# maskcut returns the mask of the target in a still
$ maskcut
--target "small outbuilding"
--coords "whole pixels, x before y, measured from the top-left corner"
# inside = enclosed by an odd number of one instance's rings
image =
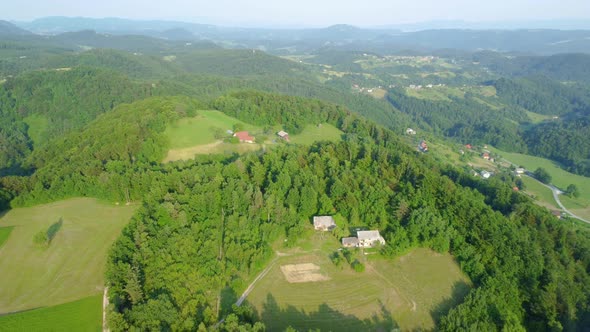
[[[384,239],[380,234],[378,230],[371,230],[369,231],[359,231],[357,232],[358,242],[358,246],[361,247],[372,247],[378,244],[382,245],[386,244]]]
[[[289,134],[287,132],[283,131],[279,131],[277,134],[280,138],[288,142],[289,140]]]
[[[359,243],[359,241],[357,237],[347,237],[342,239],[342,246],[345,247],[358,247]]]
[[[336,226],[333,216],[314,216],[313,219],[314,228],[315,230],[324,231],[329,231],[337,227]]]

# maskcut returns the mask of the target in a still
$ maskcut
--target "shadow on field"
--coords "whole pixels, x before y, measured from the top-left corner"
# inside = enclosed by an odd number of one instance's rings
[[[453,284],[452,293],[451,297],[445,299],[441,302],[436,305],[430,313],[434,321],[439,324],[441,318],[447,314],[454,307],[463,302],[464,299],[470,291],[471,287],[466,283],[462,281],[458,281]]]
[[[342,313],[332,308],[328,305],[324,303],[319,306],[317,311],[307,312],[298,309],[290,305],[282,308],[277,302],[275,298],[269,293],[266,300],[263,305],[263,311],[258,315],[265,324],[268,331],[283,331],[290,326],[299,331],[305,331],[318,329],[322,331],[390,331],[398,329],[398,325],[393,319],[391,312],[388,311],[382,303],[379,303],[381,310],[377,312],[370,318],[362,320],[355,316]]]

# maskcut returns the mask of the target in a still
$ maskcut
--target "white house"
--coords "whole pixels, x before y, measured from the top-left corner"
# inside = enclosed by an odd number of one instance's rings
[[[385,244],[385,240],[384,239],[380,234],[378,230],[371,230],[369,231],[359,231],[357,232],[358,244],[359,247],[372,247],[378,244],[384,245]]]
[[[487,179],[491,177],[492,173],[489,172],[484,170],[482,171],[481,172],[481,176],[485,179]]]

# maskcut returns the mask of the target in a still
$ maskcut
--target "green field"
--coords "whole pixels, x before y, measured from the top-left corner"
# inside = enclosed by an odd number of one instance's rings
[[[560,209],[554,199],[552,191],[548,188],[539,183],[538,181],[527,176],[522,176],[522,179],[526,187],[524,191],[530,195],[534,196],[535,202],[540,205],[546,207],[551,210],[560,210]]]
[[[537,124],[547,120],[549,120],[553,117],[552,116],[540,114],[528,111],[526,111],[527,116],[528,116],[532,123]]]
[[[25,311],[3,316],[0,316],[0,331],[102,331],[102,295],[96,295],[76,301],[54,306]]]
[[[339,247],[339,243],[331,234],[314,234],[309,241],[301,242],[298,248],[281,253],[265,277],[259,281],[247,300],[255,309],[269,331],[280,331],[291,325],[302,332],[315,327],[327,331],[365,331],[378,330],[389,331],[396,327],[406,330],[434,329],[436,319],[464,297],[470,288],[470,283],[452,257],[447,254],[441,255],[426,249],[417,249],[402,257],[395,259],[380,258],[376,252],[369,256],[358,254],[359,259],[365,263],[367,269],[363,272],[355,272],[345,262],[342,268],[335,266],[327,256]],[[330,280],[296,283],[289,283],[281,270],[287,265],[310,263],[319,266],[319,272]]]
[[[28,136],[32,139],[35,149],[36,148],[43,143],[42,137],[48,126],[48,122],[47,118],[42,115],[34,114],[23,119],[28,126],[29,127],[27,132]]]
[[[108,249],[130,219],[135,210],[135,206],[117,206],[86,198],[76,198],[28,208],[13,209],[0,218],[0,227],[14,227],[8,239],[0,249],[0,307],[0,313],[12,312],[56,305],[81,299],[102,292],[104,285],[104,275]],[[48,227],[61,219],[63,225],[47,249],[33,243],[34,234],[47,231]]]
[[[171,149],[179,149],[193,147],[199,145],[214,143],[217,139],[214,134],[214,129],[216,128],[224,133],[228,130],[232,130],[233,126],[238,123],[243,125],[244,130],[253,131],[260,130],[260,128],[243,122],[218,111],[199,111],[196,117],[181,119],[166,129],[165,133],[169,140]]]
[[[322,124],[320,128],[316,125],[308,125],[304,128],[303,132],[297,135],[290,136],[290,141],[295,144],[310,145],[318,141],[340,141],[342,138],[343,132],[338,129],[332,125],[328,124]]]
[[[14,227],[0,227],[0,248],[1,248],[8,238]]]

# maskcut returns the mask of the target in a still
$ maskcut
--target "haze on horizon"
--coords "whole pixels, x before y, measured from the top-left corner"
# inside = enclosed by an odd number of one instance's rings
[[[161,1],[149,0],[103,0],[96,2],[73,0],[21,0],[19,1],[5,1],[0,19],[20,21],[27,21],[46,16],[75,16],[99,18],[106,17],[116,17],[134,19],[156,19],[177,20],[224,25],[275,26],[325,26],[335,24],[350,24],[360,26],[382,26],[394,24],[447,20],[458,20],[470,22],[496,22],[501,21],[590,19],[590,1],[570,0],[502,0],[479,2],[468,0],[452,0],[448,1],[432,0],[374,0],[370,2],[343,0],[304,0],[283,2],[274,0],[248,0],[236,1],[228,0],[206,1],[176,0]]]

